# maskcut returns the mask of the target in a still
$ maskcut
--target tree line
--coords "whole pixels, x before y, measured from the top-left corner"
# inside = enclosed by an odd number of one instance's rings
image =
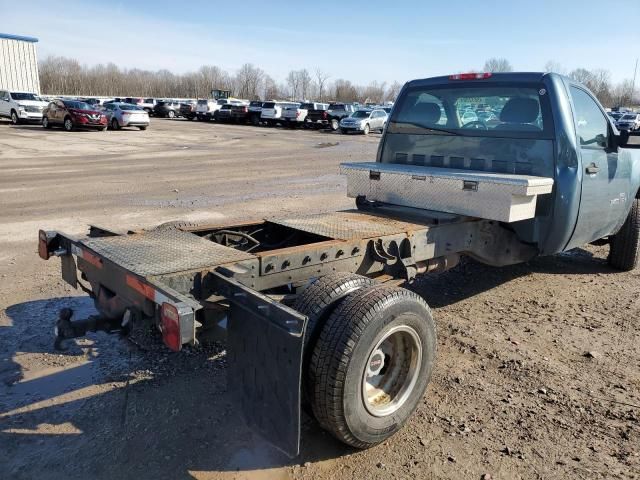
[[[329,74],[319,69],[311,71],[304,69],[290,71],[284,82],[277,82],[262,69],[250,63],[243,64],[234,75],[217,66],[206,65],[193,72],[176,74],[164,69],[156,71],[121,68],[112,63],[89,66],[80,64],[77,60],[58,56],[49,56],[40,62],[39,67],[41,90],[43,94],[89,96],[126,96],[164,98],[208,98],[212,89],[230,90],[233,97],[254,100],[280,99],[354,102],[352,101],[379,103],[394,100],[402,85],[398,82],[389,83],[373,81],[367,85],[357,85],[348,80],[340,78],[333,80]]]
[[[554,72],[565,75],[572,79],[585,85],[598,99],[602,105],[606,107],[627,106],[636,105],[640,104],[640,98],[635,92],[633,79],[626,79],[616,84],[612,82],[610,72],[604,69],[595,69],[591,70],[584,68],[577,68],[570,71],[557,62],[550,60],[544,66],[544,71],[549,72]],[[508,72],[513,71],[513,67],[507,59],[501,58],[491,58],[485,62],[483,71],[492,72]]]
[[[208,98],[212,89],[230,90],[233,96],[251,100],[278,99],[381,103],[395,100],[402,84],[396,81],[391,83],[373,81],[366,85],[359,85],[342,78],[333,79],[329,73],[319,69],[309,70],[305,68],[290,71],[283,82],[278,82],[262,69],[250,63],[244,64],[233,74],[217,66],[206,65],[193,72],[177,74],[165,69],[155,71],[122,68],[112,63],[89,66],[80,64],[77,60],[59,56],[50,56],[39,62],[41,93],[86,96],[132,96],[162,98]],[[548,61],[543,70],[564,74],[586,85],[606,107],[628,106],[639,101],[635,95],[633,81],[628,79],[616,84],[612,82],[610,73],[606,70],[578,68],[569,71],[555,61]],[[483,72],[513,72],[512,64],[505,58],[491,58],[485,62]]]

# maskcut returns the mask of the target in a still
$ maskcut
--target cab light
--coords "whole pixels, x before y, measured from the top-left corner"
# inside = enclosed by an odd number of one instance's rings
[[[465,73],[450,75],[448,80],[471,80],[486,79],[491,77],[493,73],[486,72],[481,73]]]

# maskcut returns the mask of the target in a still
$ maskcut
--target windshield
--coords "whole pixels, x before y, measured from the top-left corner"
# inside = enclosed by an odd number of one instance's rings
[[[634,120],[636,119],[636,115],[635,114],[631,115],[632,114],[627,114],[623,116],[622,116],[621,120]]]
[[[220,105],[224,105],[228,103],[229,102],[225,99],[219,99],[221,100],[217,100],[217,104]]]
[[[24,100],[42,101],[42,99],[38,96],[36,94],[30,93],[12,92],[11,95],[12,99],[17,101]]]
[[[135,105],[127,104],[121,104],[120,107],[121,110],[143,110],[142,108]]]
[[[262,107],[265,109],[270,109],[275,107],[275,103],[273,102],[265,102]]]
[[[369,118],[371,112],[367,111],[360,110],[355,112],[350,116],[353,118]]]
[[[308,110],[310,109],[314,109],[314,104],[312,103],[302,103],[299,108]]]
[[[250,101],[250,106],[253,107],[260,107],[262,106],[262,102],[258,101],[252,101],[251,103]]]
[[[328,109],[331,110],[345,110],[345,105],[343,104],[330,104]]]
[[[82,110],[93,110],[92,106],[85,102],[75,101],[63,101],[64,105],[68,108]]]
[[[530,138],[551,137],[551,121],[546,90],[540,85],[475,85],[466,83],[453,87],[448,86],[416,87],[407,90],[396,106],[390,124],[390,133],[425,133],[444,132],[461,135],[474,136],[522,137]]]

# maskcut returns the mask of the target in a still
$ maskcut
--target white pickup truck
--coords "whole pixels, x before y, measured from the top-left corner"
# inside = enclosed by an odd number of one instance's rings
[[[34,93],[0,90],[0,119],[2,117],[11,119],[12,124],[16,125],[25,122],[41,122],[43,109],[49,104]]]
[[[303,126],[305,124],[309,110],[325,110],[328,108],[328,104],[314,103],[303,103],[298,106],[287,107],[282,112],[281,118],[285,126],[294,128],[298,126]]]

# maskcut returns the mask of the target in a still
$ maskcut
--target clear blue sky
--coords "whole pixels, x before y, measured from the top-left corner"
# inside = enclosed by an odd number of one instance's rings
[[[613,2],[591,0],[391,1],[316,0],[278,1],[182,1],[142,0],[122,2],[0,0],[3,32],[39,37],[39,57],[51,54],[72,57],[88,64],[113,62],[121,66],[156,70],[163,68],[179,73],[195,69],[204,64],[215,64],[231,72],[247,61],[259,66],[280,82],[291,69],[307,68],[311,71],[318,67],[330,74],[332,79],[345,78],[357,82],[405,80],[481,68],[488,57],[506,57],[517,71],[541,71],[548,60],[554,60],[569,70],[579,67],[608,69],[615,82],[632,77],[635,59],[640,53],[640,0],[617,0]]]

